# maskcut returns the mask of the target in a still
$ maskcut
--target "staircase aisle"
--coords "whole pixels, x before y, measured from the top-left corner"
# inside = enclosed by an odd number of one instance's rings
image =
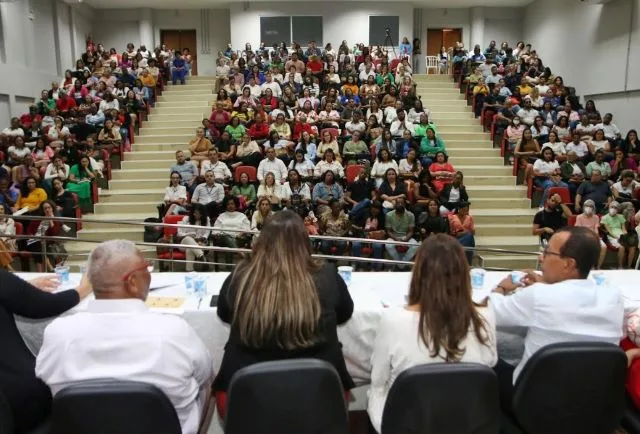
[[[450,162],[456,170],[461,170],[464,174],[464,180],[471,204],[470,211],[476,225],[476,245],[479,247],[538,252],[538,239],[530,234],[533,217],[536,211],[530,208],[530,201],[526,196],[526,186],[517,185],[510,166],[504,166],[499,149],[494,149],[488,133],[483,133],[481,124],[473,115],[464,98],[449,75],[413,75],[417,85],[417,93],[421,98],[424,107],[431,110],[432,121],[436,124],[450,156]],[[534,267],[536,263],[534,256],[514,255],[478,252],[483,258],[485,267],[516,268]]]
[[[472,205],[470,209],[476,224],[476,245],[486,247],[536,252],[538,248],[537,239],[531,235],[531,225],[534,214],[524,186],[517,186],[510,167],[504,166],[498,149],[493,149],[489,135],[483,132],[478,120],[474,119],[464,99],[449,76],[429,75],[416,75],[417,89],[425,107],[430,109],[450,155],[450,161],[457,170],[462,170]],[[187,149],[187,145],[204,118],[209,116],[214,95],[214,77],[190,77],[186,85],[168,85],[135,139],[131,152],[126,153],[120,170],[114,170],[108,190],[103,189],[94,214],[87,217],[100,220],[121,219],[141,221],[148,217],[157,217],[156,205],[161,202],[169,177],[169,168],[175,161],[175,151]],[[91,251],[93,245],[81,240],[104,240],[122,238],[137,241],[143,241],[143,230],[141,226],[131,226],[84,222],[82,230],[78,232],[79,243],[70,243],[69,252]],[[481,252],[487,267],[521,268],[535,266],[535,259],[531,256],[489,254]],[[70,266],[78,265],[86,261],[86,254],[69,258]],[[153,256],[153,248],[147,254]]]

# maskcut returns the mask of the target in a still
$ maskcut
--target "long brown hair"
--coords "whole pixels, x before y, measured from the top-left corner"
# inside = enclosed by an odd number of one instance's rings
[[[469,267],[462,248],[457,240],[445,234],[435,234],[426,239],[417,251],[408,296],[408,305],[420,305],[419,335],[426,347],[431,349],[430,357],[437,357],[440,353],[441,347],[444,348],[446,362],[458,362],[465,352],[465,348],[460,348],[460,344],[466,337],[471,325],[478,340],[483,344],[487,344],[488,338],[485,321],[476,309],[472,297]]]
[[[321,311],[320,301],[312,275],[321,265],[312,258],[309,238],[302,219],[293,211],[282,211],[268,217],[260,235],[254,243],[251,258],[239,264],[234,273],[231,284],[236,288],[234,324],[238,326],[242,343],[253,348],[261,348],[270,342],[275,342],[279,348],[290,350],[312,347],[321,340],[318,327]]]

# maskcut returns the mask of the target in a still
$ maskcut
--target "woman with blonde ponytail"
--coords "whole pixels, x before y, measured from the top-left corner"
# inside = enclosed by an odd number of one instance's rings
[[[337,334],[337,326],[349,320],[353,311],[353,303],[345,283],[338,274],[334,265],[317,261],[312,258],[309,239],[302,219],[293,211],[281,211],[268,217],[258,239],[253,243],[251,256],[239,264],[223,284],[218,300],[217,313],[221,320],[232,326],[220,370],[214,382],[218,412],[223,417],[225,413],[226,391],[234,373],[244,367],[260,362],[296,358],[317,358],[331,363],[340,375],[344,389],[349,390],[355,386],[347,370]]]

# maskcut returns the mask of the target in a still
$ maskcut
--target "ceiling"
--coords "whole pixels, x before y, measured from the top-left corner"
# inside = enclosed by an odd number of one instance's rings
[[[416,0],[402,3],[412,3],[415,7],[452,8],[463,8],[476,6],[495,7],[517,7],[524,6],[533,0]],[[175,9],[176,4],[175,0],[65,0],[70,3],[83,2],[93,7],[101,9],[126,8],[133,8],[146,7],[158,9]],[[180,0],[180,9],[221,8],[227,7],[232,3],[246,3],[241,0]],[[292,2],[316,2],[319,0],[289,0]],[[392,3],[397,2],[394,0],[368,0],[371,1],[382,1],[386,3]],[[255,2],[272,1],[274,0],[251,0]],[[345,1],[363,2],[361,0],[340,0]]]

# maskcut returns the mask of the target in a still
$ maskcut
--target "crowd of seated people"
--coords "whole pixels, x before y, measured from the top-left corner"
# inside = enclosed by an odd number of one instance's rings
[[[463,177],[448,160],[446,146],[430,116],[430,112],[416,96],[411,69],[406,59],[391,59],[386,51],[360,46],[354,56],[337,56],[316,47],[311,53],[294,48],[289,52],[265,49],[218,57],[220,87],[209,118],[204,120],[184,150],[176,152],[176,163],[170,169],[171,183],[159,208],[161,218],[168,214],[188,214],[190,204],[204,205],[212,228],[230,203],[225,197],[231,194],[239,199],[237,209],[250,219],[262,199],[266,199],[274,212],[286,209],[294,210],[308,220],[308,233],[340,237],[359,237],[415,243],[438,230],[423,227],[429,208],[419,203],[418,193],[422,192],[436,201],[438,212],[446,222],[440,230],[455,237],[465,246],[474,247],[474,230],[471,217],[455,216],[459,208],[468,209],[469,200],[462,181]],[[411,261],[418,247],[367,243],[365,251],[381,259],[386,251],[392,259]],[[324,254],[342,255],[353,250],[362,253],[362,244],[324,240],[317,247]],[[371,209],[383,211],[373,215],[387,217],[384,221],[366,222]],[[210,236],[209,242],[219,244],[220,237]]]
[[[454,48],[454,72],[459,75],[476,115],[486,127],[491,124],[497,139],[502,138],[503,153],[509,156],[514,166],[514,174],[521,169],[524,181],[541,193],[541,208],[534,222],[534,235],[549,235],[567,223],[573,212],[580,214],[588,200],[594,203],[589,209],[602,217],[602,223],[598,228],[604,247],[617,251],[619,268],[633,267],[638,246],[637,226],[640,221],[640,188],[638,166],[640,146],[636,130],[631,129],[624,135],[614,122],[613,114],[599,112],[594,101],[589,99],[582,107],[573,89],[566,85],[561,77],[554,75],[531,46],[520,43],[513,50],[506,42],[498,49],[490,47],[483,52],[476,46],[472,55],[459,44]],[[569,205],[568,214],[556,204],[550,192],[563,192],[562,203]],[[545,225],[549,211],[553,210],[552,226]],[[616,221],[616,229],[604,222],[612,218]],[[563,220],[555,217],[565,215]]]
[[[19,211],[28,214],[39,214],[44,201],[48,199],[56,203],[56,215],[76,218],[75,205],[84,213],[92,212],[98,187],[106,187],[112,160],[117,161],[117,155],[125,148],[129,149],[134,127],[148,105],[153,105],[158,87],[168,78],[176,75],[176,59],[181,59],[183,66],[177,73],[183,82],[190,69],[191,59],[188,52],[172,53],[165,45],[151,52],[141,45],[137,50],[131,42],[120,55],[113,48],[108,51],[88,38],[86,50],[77,61],[73,70],[67,70],[59,81],[52,82],[50,88],[42,90],[37,101],[29,107],[28,113],[12,118],[9,126],[0,131],[0,183],[4,191],[0,199],[1,212],[9,214]],[[197,160],[199,144],[194,142],[192,159]],[[25,221],[23,226],[28,227],[30,222]]]

